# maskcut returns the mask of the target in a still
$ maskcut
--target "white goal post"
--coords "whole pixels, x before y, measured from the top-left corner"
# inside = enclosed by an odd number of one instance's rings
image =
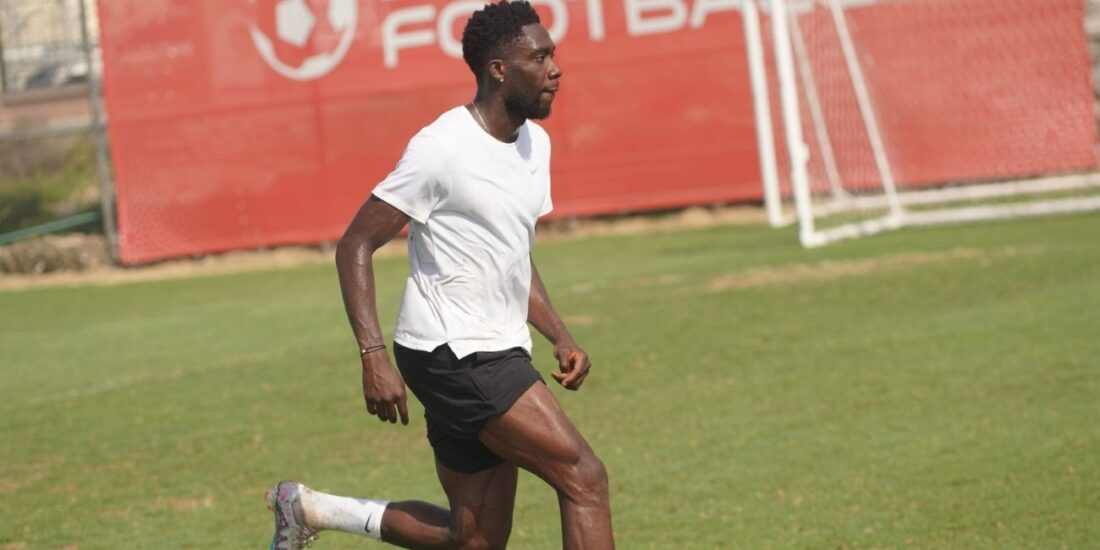
[[[770,223],[776,227],[798,222],[801,245],[812,247],[901,227],[1100,210],[1100,189],[1091,93],[1080,85],[1089,81],[1083,15],[1067,0],[744,0],[742,5],[765,201]],[[768,60],[765,33],[769,31],[772,57]]]

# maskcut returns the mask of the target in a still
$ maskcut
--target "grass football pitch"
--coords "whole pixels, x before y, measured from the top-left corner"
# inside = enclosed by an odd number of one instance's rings
[[[534,255],[558,308],[594,361],[594,372],[579,394],[554,390],[610,470],[615,527],[620,548],[809,548],[1096,548],[1100,541],[1100,215],[900,231],[809,252],[796,247],[793,232],[741,226],[539,243]],[[333,266],[312,266],[120,285],[0,291],[0,550],[70,548],[266,548],[272,521],[260,498],[280,478],[300,479],[318,489],[366,497],[442,501],[418,403],[408,428],[379,423],[363,410],[355,346],[344,316]],[[511,548],[560,548],[555,497],[548,488],[527,474],[520,481]],[[378,262],[381,318],[391,329],[408,260],[395,256]],[[366,548],[375,543],[329,532],[316,548]],[[553,366],[547,344],[536,335],[535,364],[545,373]]]

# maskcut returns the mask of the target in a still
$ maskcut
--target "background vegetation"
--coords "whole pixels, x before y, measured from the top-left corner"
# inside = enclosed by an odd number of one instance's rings
[[[74,138],[61,138],[6,142],[0,149],[0,233],[51,221],[60,217],[99,208],[99,195],[96,177],[95,150],[93,141],[87,137]],[[93,223],[87,229],[95,231],[98,226]]]

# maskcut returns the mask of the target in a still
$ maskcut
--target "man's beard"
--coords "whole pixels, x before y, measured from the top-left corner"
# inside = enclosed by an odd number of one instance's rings
[[[547,118],[551,112],[551,104],[549,103],[544,105],[540,102],[541,92],[530,99],[519,97],[513,94],[506,94],[503,98],[506,109],[511,115],[528,119],[541,120]]]

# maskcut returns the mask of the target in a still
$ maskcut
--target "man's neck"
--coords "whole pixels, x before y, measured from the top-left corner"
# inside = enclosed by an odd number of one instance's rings
[[[526,120],[509,113],[500,94],[484,94],[479,91],[472,103],[476,115],[480,115],[479,119],[487,133],[498,140],[507,143],[513,143],[518,138],[518,129]]]

